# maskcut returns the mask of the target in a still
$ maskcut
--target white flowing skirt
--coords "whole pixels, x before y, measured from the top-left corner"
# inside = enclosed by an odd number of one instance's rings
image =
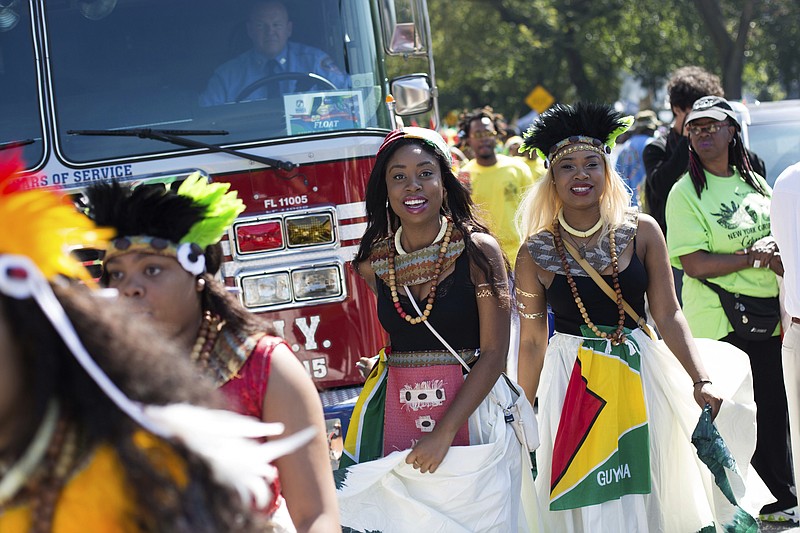
[[[550,340],[540,381],[538,418],[541,444],[536,453],[538,466],[536,486],[544,532],[563,533],[583,532],[596,533],[643,532],[692,533],[712,524],[719,530],[732,520],[733,509],[716,489],[711,472],[699,459],[690,438],[702,411],[692,396],[692,381],[677,359],[661,340],[655,342],[637,328],[632,335],[642,351],[642,381],[649,423],[652,492],[644,495],[629,495],[597,505],[564,511],[549,511],[549,503],[552,453],[566,391],[582,338],[558,333]],[[707,339],[695,339],[705,367],[724,401],[715,423],[737,463],[742,479],[732,483],[739,507],[756,517],[762,505],[774,500],[749,463],[755,448],[756,428],[751,372],[747,355],[729,344]]]
[[[529,452],[521,446],[510,425],[505,422],[503,411],[492,396],[505,405],[510,403],[511,395],[507,385],[500,379],[469,420],[471,446],[451,447],[435,474],[421,473],[404,462],[409,450],[394,452],[385,457],[348,467],[344,482],[337,492],[343,526],[359,531],[377,530],[384,533],[433,532],[451,533],[502,532],[535,533],[539,531],[537,504],[530,467]]]

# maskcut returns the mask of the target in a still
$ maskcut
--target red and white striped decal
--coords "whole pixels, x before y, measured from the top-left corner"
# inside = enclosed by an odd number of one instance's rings
[[[365,203],[362,201],[338,205],[336,208],[339,225],[339,235],[342,248],[357,247],[367,227],[367,219]]]

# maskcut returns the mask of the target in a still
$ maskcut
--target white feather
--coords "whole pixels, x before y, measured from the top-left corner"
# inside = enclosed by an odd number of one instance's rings
[[[228,411],[207,409],[187,404],[176,404],[165,406],[144,406],[144,413],[151,423],[159,427],[163,434],[181,442],[207,462],[215,480],[236,490],[247,506],[253,503],[261,509],[271,501],[270,483],[278,473],[272,463],[275,459],[292,452],[308,442],[317,432],[316,428],[310,427],[284,438],[262,442],[252,439],[282,434],[283,424],[261,422],[254,418]]]

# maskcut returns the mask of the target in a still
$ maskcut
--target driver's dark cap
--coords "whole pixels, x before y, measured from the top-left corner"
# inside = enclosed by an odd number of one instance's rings
[[[733,120],[737,127],[741,127],[738,119],[729,102],[724,98],[717,96],[704,96],[699,99],[693,104],[692,109],[685,120],[685,124],[701,118],[711,118],[718,121],[723,121],[729,118]]]

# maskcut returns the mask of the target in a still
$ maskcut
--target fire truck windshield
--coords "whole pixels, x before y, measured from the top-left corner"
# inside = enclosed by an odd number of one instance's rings
[[[56,151],[64,161],[75,164],[124,159],[195,149],[137,136],[68,136],[70,130],[224,130],[229,134],[201,137],[202,142],[214,145],[240,145],[265,140],[368,128],[387,128],[389,121],[383,105],[385,76],[374,30],[371,3],[358,0],[291,0],[284,3],[205,0],[105,0],[79,1],[55,0],[44,3],[33,2],[43,10],[33,16],[42,25],[48,58],[39,85],[49,96]],[[6,69],[19,63],[25,75],[17,74],[10,86],[15,100],[2,102],[12,110],[3,117],[15,116],[12,132],[0,127],[0,142],[43,137],[39,125],[43,121],[35,96],[36,73],[29,17],[7,33],[0,33],[0,51]]]
[[[35,163],[42,160],[44,151],[42,123],[44,118],[40,112],[39,97],[40,93],[37,89],[37,68],[35,44],[32,35],[31,17],[28,7],[23,5],[14,10],[7,8],[0,9],[0,86],[2,90],[0,101],[0,145],[10,148],[22,146],[25,161]]]

